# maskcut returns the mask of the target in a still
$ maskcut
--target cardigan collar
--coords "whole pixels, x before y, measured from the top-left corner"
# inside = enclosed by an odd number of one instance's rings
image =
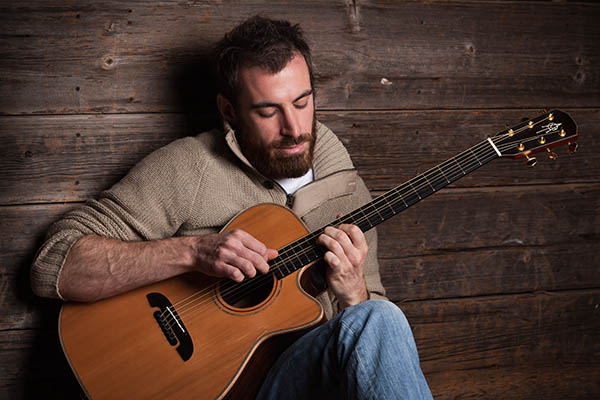
[[[316,123],[317,139],[314,152],[312,168],[315,180],[328,175],[337,171],[336,163],[328,162],[331,154],[331,150],[335,147],[335,143],[330,138],[335,135],[323,124],[318,121]],[[253,170],[258,172],[243,153],[235,135],[235,131],[227,121],[224,121],[223,126],[225,134],[225,139],[228,146],[233,153],[240,161]]]

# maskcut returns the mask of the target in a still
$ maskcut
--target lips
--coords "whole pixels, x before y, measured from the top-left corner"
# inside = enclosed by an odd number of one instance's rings
[[[308,143],[307,142],[303,142],[298,144],[290,146],[281,146],[276,148],[278,151],[284,154],[289,155],[293,155],[301,153],[307,148]]]

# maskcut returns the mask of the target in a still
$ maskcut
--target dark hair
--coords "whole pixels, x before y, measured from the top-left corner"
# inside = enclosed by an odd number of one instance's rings
[[[239,88],[239,72],[242,67],[261,67],[272,73],[276,73],[282,70],[293,57],[295,52],[299,52],[304,58],[307,64],[310,78],[311,88],[313,87],[313,76],[310,49],[298,24],[292,25],[289,21],[268,19],[260,16],[255,16],[246,20],[228,33],[215,45],[214,52],[218,91],[224,96],[235,106],[237,105],[237,92]]]

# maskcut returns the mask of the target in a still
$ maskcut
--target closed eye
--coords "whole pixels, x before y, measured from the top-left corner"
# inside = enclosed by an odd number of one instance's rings
[[[296,103],[294,104],[295,108],[300,109],[304,109],[308,104],[308,100],[305,101],[300,103]]]
[[[259,109],[258,114],[260,117],[265,118],[269,118],[273,117],[276,113],[277,111],[276,109],[268,108],[262,108],[264,109]]]

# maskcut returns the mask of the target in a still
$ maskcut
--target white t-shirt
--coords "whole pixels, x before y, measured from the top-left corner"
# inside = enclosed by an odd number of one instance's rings
[[[314,180],[312,167],[306,174],[300,177],[296,178],[291,178],[277,179],[276,182],[282,186],[288,195],[295,193],[299,189],[307,184],[312,182]]]

